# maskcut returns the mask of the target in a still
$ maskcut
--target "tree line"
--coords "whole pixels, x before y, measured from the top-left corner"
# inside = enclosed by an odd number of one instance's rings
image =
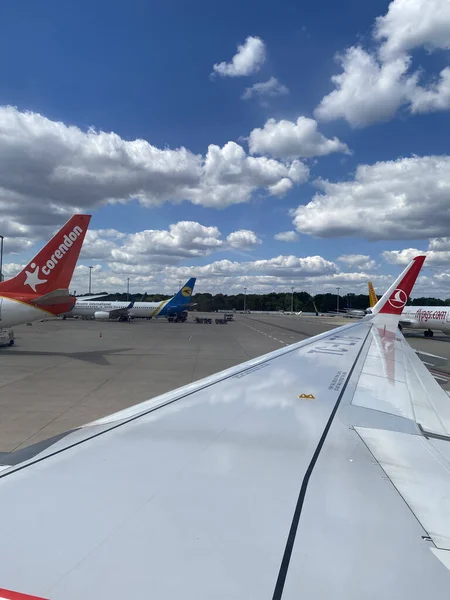
[[[204,312],[208,312],[220,310],[239,311],[245,310],[268,311],[290,311],[292,304],[292,296],[291,292],[283,293],[273,293],[266,294],[238,294],[234,295],[201,293],[194,294],[191,301],[192,309]],[[331,293],[312,295],[302,291],[293,293],[293,311],[315,312],[316,308],[320,312],[337,311],[337,295]],[[160,302],[172,297],[168,295],[138,293],[127,296],[126,292],[106,295],[102,300],[119,301],[129,301],[133,298],[137,301]],[[368,295],[349,293],[339,297],[339,309],[366,309],[369,305]],[[426,305],[431,306],[450,305],[450,298],[445,300],[437,298],[425,297],[419,297],[408,300],[408,305]],[[86,294],[78,297],[90,295]]]

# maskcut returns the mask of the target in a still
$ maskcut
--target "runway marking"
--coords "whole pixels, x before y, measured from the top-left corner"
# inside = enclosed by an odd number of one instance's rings
[[[189,342],[192,338],[192,335],[190,335],[188,339]]]
[[[266,336],[281,344],[288,346],[289,344],[265,332],[251,326],[245,323],[241,322],[243,325]]]

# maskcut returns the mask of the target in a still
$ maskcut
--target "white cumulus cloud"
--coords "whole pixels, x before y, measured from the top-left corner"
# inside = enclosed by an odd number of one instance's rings
[[[281,276],[286,278],[301,277],[307,277],[337,273],[338,269],[335,263],[327,260],[320,256],[298,257],[291,255],[285,256],[281,255],[274,258],[240,262],[225,259],[201,266],[177,267],[173,268],[173,272],[179,277],[189,276],[189,273],[194,272],[199,277],[222,277],[226,276],[230,277],[235,275],[248,276],[257,275],[274,277]]]
[[[341,256],[336,260],[352,268],[355,268],[359,270],[370,270],[376,268],[376,262],[368,255],[354,254],[346,254]]]
[[[221,234],[218,228],[214,226],[205,226],[193,221],[181,221],[170,226],[168,230],[146,230],[128,235],[123,244],[113,249],[111,253],[111,260],[132,265],[148,262],[172,263],[177,262],[182,258],[207,255],[223,246],[224,242],[221,238]]]
[[[239,230],[229,234],[226,239],[230,247],[236,249],[250,249],[255,246],[262,243],[261,239],[251,230]]]
[[[0,107],[0,208],[3,224],[1,234],[10,237],[27,237],[32,240],[48,235],[74,212],[93,210],[107,203],[127,202],[137,198],[143,206],[156,206],[166,202],[180,202],[184,200],[199,205],[218,208],[249,201],[253,193],[261,189],[272,195],[283,195],[288,187],[306,180],[308,175],[305,167],[295,162],[282,162],[262,156],[248,156],[239,144],[231,141],[220,147],[211,143],[205,156],[194,154],[185,148],[171,149],[160,149],[143,140],[126,141],[116,134],[81,129],[51,120],[37,113],[20,111],[13,107]]]
[[[152,273],[155,268],[160,270],[162,265],[172,265],[181,263],[185,258],[203,257],[220,250],[231,249],[250,250],[263,242],[254,231],[243,229],[231,232],[225,239],[217,226],[206,226],[194,221],[181,221],[171,225],[166,229],[148,229],[129,234],[125,234],[116,230],[88,230],[81,254],[81,260],[100,261],[106,264],[116,272],[148,273],[149,269]]]
[[[425,47],[430,50],[450,48],[450,3],[446,0],[393,0],[390,4],[386,15],[378,17],[375,24],[374,37],[381,42],[380,55],[384,61],[395,58],[418,47]]]
[[[426,156],[422,157],[402,158],[395,161],[378,162],[372,165],[361,165],[357,168],[354,179],[335,183],[325,180],[315,182],[320,190],[307,205],[301,205],[294,212],[294,222],[299,232],[322,237],[347,236],[364,237],[370,239],[416,239],[443,236],[447,234],[450,228],[450,156]]]
[[[297,241],[299,237],[297,233],[294,231],[286,231],[284,232],[280,232],[274,235],[274,239],[279,241],[288,242],[292,242]]]
[[[281,255],[274,258],[241,262],[225,259],[202,265],[192,264],[183,266],[170,263],[170,255],[165,262],[158,262],[143,252],[139,262],[129,263],[111,260],[103,264],[87,263],[93,265],[92,286],[94,292],[108,291],[126,292],[128,277],[130,281],[130,290],[132,294],[138,292],[174,294],[187,279],[193,276],[197,277],[196,292],[225,293],[242,293],[245,286],[250,293],[286,292],[293,285],[298,291],[303,290],[313,293],[335,292],[336,286],[341,286],[341,293],[352,292],[367,293],[367,281],[372,280],[378,292],[382,293],[392,281],[391,277],[375,273],[357,271],[353,272],[341,271],[335,263],[318,256],[297,257],[292,255],[286,256]],[[88,265],[77,265],[70,289],[80,294],[88,291],[89,273]],[[5,265],[5,275],[12,278],[24,265],[9,263]],[[190,258],[197,258],[194,253]],[[450,280],[444,284],[449,286]]]
[[[392,118],[400,107],[404,106],[412,113],[427,112],[450,109],[450,69],[446,68],[441,71],[439,78],[421,87],[420,80],[424,74],[423,70],[412,70],[412,50],[425,47],[428,51],[445,50],[450,48],[450,3],[446,0],[393,0],[389,6],[387,14],[376,19],[373,36],[378,43],[378,48],[373,52],[368,52],[360,46],[350,47],[338,58],[342,68],[342,72],[331,77],[335,89],[322,99],[315,111],[315,116],[319,119],[328,120],[344,118],[353,126],[364,126]]]
[[[245,89],[241,99],[248,100],[255,97],[262,99],[270,97],[275,97],[283,95],[287,95],[289,91],[287,87],[279,82],[278,79],[272,76],[267,81],[263,82],[258,82]]]
[[[400,106],[407,101],[407,93],[414,85],[414,80],[405,76],[410,64],[409,58],[403,56],[387,63],[380,63],[377,58],[358,46],[348,48],[343,56],[339,57],[342,68],[342,73],[331,77],[336,89],[322,99],[314,113],[317,118],[323,120],[331,120],[343,118],[353,126],[363,126],[391,118]]]
[[[441,72],[438,80],[433,82],[429,83],[427,87],[423,87],[419,85],[414,86],[409,93],[409,99],[411,104],[410,109],[412,113],[420,113],[431,112],[441,110],[446,110],[450,108],[450,68],[446,67]]]
[[[335,152],[349,152],[348,147],[337,138],[329,139],[319,132],[317,122],[313,119],[301,116],[294,122],[283,120],[277,121],[272,118],[268,119],[263,128],[254,128],[249,135],[249,148],[251,154],[268,154],[280,158],[307,158],[326,155]]]
[[[427,250],[421,250],[414,248],[406,248],[402,250],[387,250],[382,253],[383,258],[390,264],[401,265],[407,265],[416,255],[426,255],[426,259],[424,266],[436,269],[443,269],[448,270],[450,263],[450,238],[430,238]]]
[[[222,76],[233,77],[246,76],[259,71],[261,65],[265,62],[266,56],[266,50],[264,42],[258,37],[248,36],[244,44],[238,45],[236,54],[232,58],[230,62],[223,62],[213,65],[213,73]]]
[[[117,244],[113,240],[108,238],[102,230],[93,230],[89,229],[86,234],[85,241],[84,241],[80,255],[81,260],[92,259],[98,260],[109,259],[113,250],[117,248]]]
[[[306,181],[309,173],[307,167],[297,161],[286,163],[262,156],[258,157],[247,156],[242,146],[234,142],[229,142],[221,148],[215,145],[210,145],[204,163],[201,185],[188,191],[189,198],[193,203],[205,206],[221,208],[238,203],[247,202],[256,189],[267,189],[271,195],[284,195],[287,179],[291,188],[294,183],[300,183]]]
[[[292,181],[288,178],[284,178],[273,185],[269,187],[269,194],[277,196],[282,197],[291,190],[293,186]]]

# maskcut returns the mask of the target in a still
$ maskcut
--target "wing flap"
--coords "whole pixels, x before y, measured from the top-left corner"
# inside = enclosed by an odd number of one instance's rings
[[[450,551],[450,465],[444,456],[437,450],[436,445],[431,443],[422,436],[409,434],[393,431],[355,427],[358,433],[389,478],[411,509],[438,548]]]
[[[416,353],[409,345],[399,330],[392,323],[382,327],[373,326],[368,339],[369,344],[352,401],[353,405],[375,410],[409,419],[421,426],[425,431],[450,437],[450,401],[445,391],[436,384],[434,377],[418,357]]]
[[[403,352],[407,366],[406,371],[407,376],[408,388],[411,398],[411,403],[415,416],[415,420],[424,430],[441,435],[450,435],[450,403],[448,395],[441,387],[437,386],[434,377],[407,343],[406,340],[403,340]]]

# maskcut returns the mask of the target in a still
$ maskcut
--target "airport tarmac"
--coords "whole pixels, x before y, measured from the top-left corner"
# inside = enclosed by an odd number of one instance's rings
[[[16,328],[16,346],[0,348],[0,452],[9,452],[50,437],[247,360],[351,321],[338,317],[319,317],[237,314],[234,321],[226,325],[201,325],[193,322],[194,312],[186,323],[169,323],[164,319],[126,323],[76,320],[54,320]],[[419,332],[406,334],[412,346],[421,350],[450,358],[450,337],[437,333],[433,339],[425,338]],[[439,369],[450,372],[450,364]],[[213,319],[220,315],[209,314]]]

